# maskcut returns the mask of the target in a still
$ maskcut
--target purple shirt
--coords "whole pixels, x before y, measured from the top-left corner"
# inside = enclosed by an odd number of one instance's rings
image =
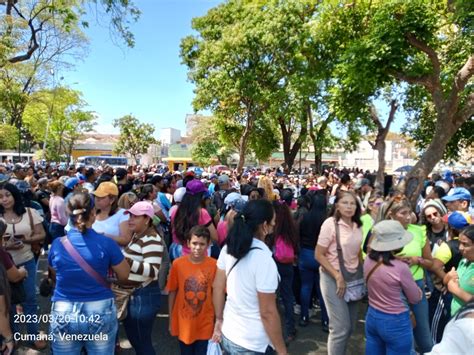
[[[63,198],[58,196],[52,195],[50,198],[49,204],[51,216],[51,222],[63,225],[64,226],[68,223],[68,218],[66,212],[66,207],[65,202]]]
[[[422,294],[420,289],[415,282],[407,264],[398,260],[391,260],[390,263],[394,266],[388,266],[383,264],[378,267],[371,275],[367,285],[369,298],[369,305],[382,312],[393,314],[399,314],[407,311],[407,306],[402,299],[404,293],[410,304],[416,304],[421,300]],[[377,263],[368,257],[367,257],[364,263],[364,277],[366,277]]]

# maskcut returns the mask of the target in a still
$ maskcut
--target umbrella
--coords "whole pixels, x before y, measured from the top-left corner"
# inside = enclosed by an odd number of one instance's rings
[[[408,172],[414,167],[410,165],[407,165],[400,167],[393,171],[396,172],[400,172],[400,173],[404,172]]]

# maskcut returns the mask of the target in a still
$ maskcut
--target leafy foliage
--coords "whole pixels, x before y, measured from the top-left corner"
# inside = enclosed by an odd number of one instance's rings
[[[17,144],[18,131],[17,128],[8,124],[0,124],[0,150],[6,150],[15,148]]]
[[[118,154],[130,154],[136,163],[138,155],[148,152],[147,151],[151,144],[156,144],[157,142],[153,135],[155,129],[152,124],[145,123],[141,123],[138,119],[131,115],[127,115],[113,121],[114,127],[119,127],[120,131],[120,137],[114,148],[114,152]]]

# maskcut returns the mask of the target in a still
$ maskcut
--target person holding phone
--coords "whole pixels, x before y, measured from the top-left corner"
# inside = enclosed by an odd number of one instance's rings
[[[37,267],[31,247],[32,243],[43,241],[45,233],[42,223],[43,219],[36,210],[24,207],[20,192],[13,184],[7,183],[0,187],[0,217],[7,225],[5,236],[3,239],[4,247],[11,255],[15,264],[19,268],[23,267],[27,270],[27,275],[23,282],[25,290],[26,298],[22,304],[25,315],[30,317],[36,315],[38,311],[38,306],[36,294],[36,285],[35,280]],[[34,322],[27,322],[26,327],[29,335],[35,335],[39,333],[38,324]],[[45,340],[38,340],[30,344],[37,349],[43,349],[47,346]],[[16,305],[11,305],[10,310],[10,316],[16,313]],[[18,332],[18,324],[13,324],[13,332]]]

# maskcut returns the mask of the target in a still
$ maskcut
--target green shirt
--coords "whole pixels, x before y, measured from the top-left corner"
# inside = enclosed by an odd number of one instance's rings
[[[405,246],[402,251],[399,255],[409,257],[415,256],[416,257],[422,257],[422,251],[427,241],[426,231],[426,227],[424,226],[409,224],[407,229],[413,236],[412,241]],[[423,279],[424,275],[424,269],[420,265],[416,264],[411,266],[410,269],[414,279],[416,281]]]
[[[465,258],[460,261],[457,269],[457,273],[459,278],[459,282],[460,288],[469,293],[474,295],[474,263],[469,261]],[[465,302],[453,295],[453,299],[451,305],[451,316],[457,313],[458,310],[463,306]]]
[[[363,259],[365,259],[366,255],[367,254],[363,251],[363,247],[366,239],[373,226],[374,222],[370,214],[365,214],[361,216],[362,226],[362,242],[361,246]]]

